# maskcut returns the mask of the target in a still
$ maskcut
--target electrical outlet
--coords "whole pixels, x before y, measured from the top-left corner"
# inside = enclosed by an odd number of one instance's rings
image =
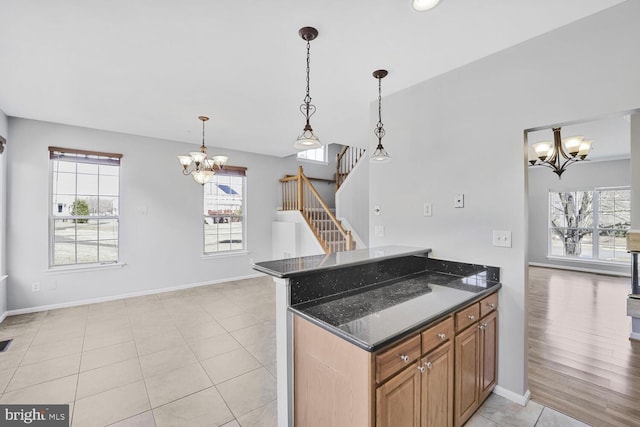
[[[493,246],[500,247],[504,247],[508,248],[512,247],[512,235],[511,231],[503,231],[493,230]]]
[[[430,203],[424,203],[423,208],[423,215],[428,217],[432,216],[432,204]]]
[[[39,292],[40,290],[40,284],[39,282],[35,282],[33,283],[32,284],[32,292]]]
[[[454,197],[454,203],[453,201],[454,208],[463,208],[464,206],[464,194],[456,194]]]
[[[376,237],[384,237],[384,226],[375,226],[374,229],[374,233]]]

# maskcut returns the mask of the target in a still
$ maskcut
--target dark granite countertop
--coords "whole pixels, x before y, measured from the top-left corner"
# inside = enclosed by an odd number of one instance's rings
[[[361,289],[356,293],[350,292],[321,299],[293,305],[289,309],[294,313],[303,317],[365,350],[375,351],[449,314],[470,303],[498,290],[501,286],[499,282],[488,280],[487,270],[476,270],[471,274],[464,276],[427,270],[383,284]]]
[[[264,273],[280,278],[286,278],[317,271],[327,271],[340,268],[365,264],[369,263],[373,261],[378,261],[410,255],[422,255],[427,256],[431,251],[431,249],[402,246],[384,246],[357,250],[340,252],[322,255],[307,256],[254,263],[253,268]]]

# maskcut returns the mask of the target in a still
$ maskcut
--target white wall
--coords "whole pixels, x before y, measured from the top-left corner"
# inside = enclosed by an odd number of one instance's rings
[[[363,247],[356,245],[356,249],[368,246],[369,236],[369,168],[368,151],[358,162],[345,181],[340,187],[336,193],[336,214],[339,219],[344,218],[357,238],[362,239]]]
[[[629,265],[610,265],[586,260],[576,261],[551,259],[547,259],[548,245],[548,233],[549,191],[571,191],[601,187],[631,186],[629,166],[630,160],[621,160],[577,163],[570,166],[562,176],[561,180],[549,169],[545,167],[529,168],[529,199],[529,261],[534,263],[560,266],[622,274],[629,274]]]
[[[10,117],[11,149],[9,155],[7,187],[8,203],[7,219],[9,232],[7,241],[8,305],[11,310],[72,302],[192,284],[209,283],[229,278],[243,277],[255,274],[250,265],[250,259],[261,260],[271,259],[271,224],[274,219],[280,193],[278,180],[282,174],[282,159],[273,157],[228,150],[224,150],[229,157],[229,164],[247,167],[247,193],[248,253],[218,258],[202,258],[202,189],[190,177],[182,175],[176,156],[192,150],[195,145]],[[121,268],[53,273],[48,271],[48,210],[49,166],[47,149],[49,145],[73,148],[122,153],[121,182],[121,258],[126,265]],[[41,284],[41,292],[31,292],[31,285],[34,281]],[[55,284],[57,289],[49,289]]]
[[[5,152],[0,155],[0,319],[7,310],[6,293],[6,282],[3,278],[6,272],[6,192],[7,152],[8,149],[5,145]],[[7,117],[4,112],[0,109],[0,135],[6,140],[8,140],[8,122]]]
[[[635,113],[630,116],[631,150],[630,170],[631,178],[631,182],[636,184],[632,186],[631,196],[632,194],[632,209],[631,228],[635,230],[640,230],[640,209],[633,209],[633,206],[640,207],[640,113]]]
[[[523,130],[539,126],[599,116],[608,113],[630,110],[640,106],[640,56],[633,53],[640,51],[640,1],[630,1],[385,98],[385,126],[388,135],[393,134],[395,143],[386,147],[394,158],[390,164],[370,165],[370,212],[375,204],[381,204],[382,216],[370,216],[370,246],[397,244],[431,247],[435,258],[487,264],[501,267],[499,381],[502,390],[522,395],[527,391],[527,336],[525,306],[526,282],[526,154],[523,143]],[[513,248],[492,247],[492,230],[512,230]],[[458,193],[465,193],[465,208],[453,209],[453,196]],[[423,202],[432,202],[433,217],[423,217]],[[372,228],[377,225],[385,226],[385,237],[375,237]]]

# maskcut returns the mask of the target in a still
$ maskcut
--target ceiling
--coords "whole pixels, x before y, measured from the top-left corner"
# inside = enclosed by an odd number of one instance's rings
[[[0,0],[0,108],[8,115],[152,137],[196,143],[201,140],[201,123],[196,116],[208,114],[207,145],[279,156],[294,154],[293,143],[305,124],[298,108],[305,94],[305,42],[296,34],[301,26],[315,26],[320,36],[311,43],[311,96],[318,109],[311,122],[321,142],[364,146],[375,141],[369,115],[370,103],[377,99],[377,83],[370,73],[380,67],[390,70],[383,82],[383,96],[405,88],[617,4],[624,0],[442,0],[440,5],[428,12],[413,12],[409,0],[275,0],[271,2],[219,0],[120,0],[98,1],[76,0]]]

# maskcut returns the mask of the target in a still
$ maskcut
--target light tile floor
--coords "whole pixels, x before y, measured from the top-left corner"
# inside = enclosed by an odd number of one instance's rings
[[[0,353],[0,403],[48,404],[69,403],[73,427],[97,426],[138,427],[157,426],[276,427],[276,370],[274,284],[269,277],[257,278],[147,296],[10,317],[0,324],[0,339],[13,338],[13,342],[5,353]],[[582,426],[585,425],[533,402],[523,408],[493,394],[466,425],[473,427],[492,426]]]

